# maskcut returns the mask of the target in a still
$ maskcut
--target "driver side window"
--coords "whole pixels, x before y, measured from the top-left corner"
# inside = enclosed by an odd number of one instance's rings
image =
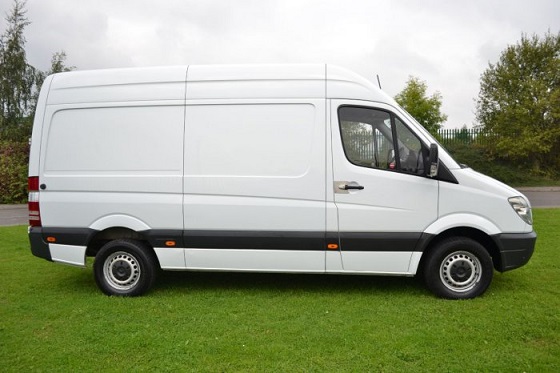
[[[350,162],[359,166],[382,169],[395,168],[393,140],[391,126],[390,115],[385,112],[368,109],[351,107],[344,107],[339,110],[340,126],[345,153]]]
[[[352,163],[358,166],[380,169],[399,171],[419,175],[424,175],[424,167],[425,149],[420,141],[399,118],[388,112],[369,108],[344,106],[338,109],[341,135],[344,149],[347,159]]]
[[[399,148],[400,170],[404,172],[420,175],[424,175],[424,160],[425,156],[422,144],[420,141],[409,128],[404,125],[401,120],[395,117],[394,120]]]

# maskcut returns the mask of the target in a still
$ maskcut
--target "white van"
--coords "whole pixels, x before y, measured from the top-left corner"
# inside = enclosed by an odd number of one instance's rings
[[[504,271],[523,266],[532,255],[536,240],[529,201],[518,191],[455,162],[436,140],[392,99],[367,80],[347,70],[331,65],[257,65],[249,66],[188,66],[68,72],[47,77],[42,88],[34,121],[29,164],[29,237],[33,254],[46,260],[84,267],[88,256],[94,257],[94,277],[101,290],[108,295],[141,295],[150,288],[159,270],[225,271],[397,275],[412,276],[422,273],[428,287],[439,296],[449,298],[471,298],[484,293],[493,278],[493,270]]]

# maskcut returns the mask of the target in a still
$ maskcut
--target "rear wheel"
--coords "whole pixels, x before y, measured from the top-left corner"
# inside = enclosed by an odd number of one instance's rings
[[[483,246],[474,240],[464,237],[457,237],[447,239],[439,243],[429,253],[423,269],[424,280],[429,289],[438,296],[450,299],[466,299],[473,298],[484,293],[492,281],[493,275],[493,266],[491,257]]]
[[[96,256],[94,264],[94,274],[95,280],[99,288],[107,295],[132,296],[136,296],[141,295],[148,291],[154,283],[157,271],[157,261],[151,249],[145,244],[139,241],[124,239],[117,239],[109,242],[102,247]]]

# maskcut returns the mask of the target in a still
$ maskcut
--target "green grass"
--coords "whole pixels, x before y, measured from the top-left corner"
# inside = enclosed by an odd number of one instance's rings
[[[492,285],[484,296],[468,301],[448,301],[435,298],[416,279],[384,277],[287,275],[167,272],[161,275],[154,289],[144,297],[129,299],[103,296],[95,287],[91,268],[81,269],[51,263],[32,256],[28,248],[25,227],[0,227],[0,370],[9,372],[34,371],[283,371],[404,371],[451,371],[560,372],[560,260],[557,252],[560,239],[560,210],[547,209],[534,211],[538,239],[535,255],[526,267],[502,274],[496,273]]]

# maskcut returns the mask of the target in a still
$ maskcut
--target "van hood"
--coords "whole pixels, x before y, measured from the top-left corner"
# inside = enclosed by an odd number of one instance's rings
[[[493,194],[497,196],[502,196],[507,198],[517,196],[521,196],[529,201],[527,197],[520,192],[513,188],[493,178],[476,171],[470,168],[453,169],[452,172],[455,176],[460,184],[466,187],[468,187],[481,190],[489,194]]]

